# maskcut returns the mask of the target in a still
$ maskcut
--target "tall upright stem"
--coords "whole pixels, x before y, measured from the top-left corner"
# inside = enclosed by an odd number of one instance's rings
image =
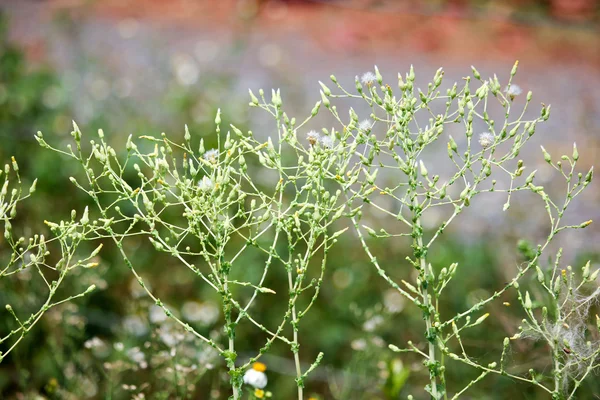
[[[554,389],[553,396],[557,396],[558,399],[561,394],[561,387],[562,379],[560,357],[560,353],[561,349],[560,345],[556,339],[552,345],[552,349],[554,362],[554,369],[553,373],[554,377]],[[558,299],[556,299],[557,311],[556,321],[558,322],[562,320],[560,308],[558,304]]]
[[[240,393],[238,386],[234,381],[232,385],[233,395],[233,400],[237,400],[241,398]],[[232,353],[234,353],[235,349],[234,348],[234,339],[230,335],[229,339],[229,343],[228,350]],[[235,369],[235,365],[230,365],[230,371],[236,370]]]
[[[434,399],[438,400],[437,385],[437,376],[438,372],[437,363],[435,341],[435,336],[432,337],[433,333],[432,329],[434,316],[431,311],[431,306],[429,296],[428,284],[426,288],[421,287],[421,291],[424,305],[427,310],[425,321],[427,331],[426,331],[428,343],[429,366],[431,385],[431,392]],[[420,266],[425,279],[430,275],[429,267],[424,254],[423,256],[419,257],[420,261]],[[422,235],[417,237],[417,245],[423,252],[423,244]],[[421,225],[420,218],[416,218],[415,224],[421,229]]]
[[[421,222],[421,215],[422,211],[419,202],[417,192],[417,165],[416,160],[412,160],[412,173],[409,178],[412,191],[411,200],[413,219],[413,224],[414,254],[419,266],[421,281],[419,285],[419,290],[423,300],[424,310],[424,317],[426,325],[426,336],[428,343],[428,359],[427,366],[429,370],[431,386],[431,394],[434,399],[439,399],[437,384],[437,379],[439,372],[439,364],[436,353],[436,334],[433,328],[435,314],[430,300],[429,277],[431,273],[426,259],[427,251],[423,243],[423,228]]]
[[[299,358],[298,347],[298,338],[297,319],[295,303],[292,307],[292,317],[293,339],[293,344],[295,348],[293,352],[297,378],[300,380],[302,376],[302,372]],[[302,382],[298,381],[297,386],[298,400],[303,400],[303,389]],[[291,269],[288,273],[288,279],[290,291],[294,290],[293,289],[293,281]]]
[[[229,298],[230,294],[228,290],[228,282],[226,274],[224,277],[223,289],[225,293],[225,296],[223,300],[224,304],[224,311],[226,323],[227,324],[228,346],[229,357],[227,361],[230,372],[235,373],[235,352],[234,341],[235,337],[234,324],[231,317],[231,303]],[[233,400],[237,400],[241,398],[240,389],[239,384],[235,378],[235,374],[232,374],[231,379],[231,383],[233,394]]]

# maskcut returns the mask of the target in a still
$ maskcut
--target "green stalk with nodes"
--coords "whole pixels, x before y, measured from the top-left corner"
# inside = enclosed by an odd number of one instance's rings
[[[102,248],[101,244],[94,250],[81,259],[76,258],[81,252],[79,248],[90,231],[88,212],[85,210],[80,220],[76,220],[76,211],[72,211],[70,220],[57,222],[44,221],[51,231],[49,238],[42,234],[35,234],[27,240],[23,237],[16,238],[12,221],[17,217],[19,204],[35,194],[37,182],[35,179],[26,194],[24,193],[18,164],[13,157],[10,164],[6,164],[4,170],[0,170],[3,182],[0,192],[0,219],[4,226],[4,242],[9,248],[10,255],[6,264],[0,267],[0,280],[8,280],[28,271],[34,271],[33,278],[30,278],[30,285],[39,284],[47,291],[36,311],[32,313],[21,312],[20,307],[7,303],[2,306],[12,319],[4,326],[11,329],[6,332],[0,332],[0,346],[4,346],[0,352],[0,363],[9,355],[41,319],[46,312],[52,308],[84,296],[95,290],[94,284],[81,292],[59,300],[55,299],[57,292],[71,272],[77,268],[91,268],[97,265],[94,259]],[[13,174],[16,179],[16,186],[9,191]],[[39,282],[34,282],[37,276]]]
[[[341,198],[342,190],[334,190],[335,170],[348,163],[349,155],[343,153],[333,138],[317,144],[301,141],[296,137],[297,123],[283,112],[280,93],[273,90],[271,102],[260,91],[262,102],[252,95],[252,104],[270,113],[276,121],[276,133],[265,138],[258,138],[231,125],[232,131],[222,134],[220,110],[215,117],[217,148],[207,150],[201,137],[197,151],[192,145],[193,137],[186,129],[182,143],[171,140],[164,134],[159,137],[141,136],[141,146],[130,136],[123,157],[108,144],[102,130],[98,130],[98,138],[90,141],[89,150],[83,151],[81,131],[75,123],[72,134],[77,148],[68,145],[66,151],[50,146],[40,132],[36,137],[40,144],[80,163],[84,178],[71,178],[72,182],[94,200],[99,216],[90,223],[91,228],[84,236],[85,240],[112,239],[124,261],[146,293],[173,322],[217,351],[229,371],[232,400],[242,399],[245,384],[260,390],[268,383],[263,368],[250,369],[271,347],[276,340],[288,345],[295,362],[298,400],[303,400],[306,377],[322,362],[321,352],[304,372],[300,357],[300,322],[316,301],[324,278],[328,252],[346,228],[334,230],[336,221],[342,218],[348,206]],[[199,332],[165,306],[165,301],[151,291],[141,276],[140,268],[128,254],[127,240],[133,237],[142,237],[149,241],[157,252],[168,254],[179,264],[190,271],[210,290],[215,291],[221,298],[224,339],[222,343]],[[253,311],[253,304],[278,293],[263,285],[273,268],[284,268],[286,275],[287,307],[275,328],[268,328]],[[238,327],[241,323],[254,327],[267,336],[263,345],[249,358],[240,362],[236,346]],[[266,259],[259,275],[243,282],[234,276],[245,264],[244,258],[253,254]],[[260,184],[257,178],[265,169],[276,172],[279,179]],[[307,273],[314,268],[314,278],[308,281]],[[130,179],[131,171],[138,177],[136,183]],[[306,299],[304,309],[298,305],[300,299]]]

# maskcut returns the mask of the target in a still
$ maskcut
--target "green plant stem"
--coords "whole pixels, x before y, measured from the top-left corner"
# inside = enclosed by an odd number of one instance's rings
[[[554,377],[554,391],[553,395],[560,396],[561,375],[560,360],[560,345],[557,340],[553,342],[555,343],[551,344],[554,362],[554,369],[553,373]],[[557,312],[556,321],[561,321],[561,315],[560,308],[558,304],[559,301],[558,298],[555,298]]]
[[[431,310],[432,308],[430,302],[428,285],[427,288],[421,288],[424,306],[428,310],[425,321],[426,322],[427,336],[432,335],[433,322],[434,316]],[[437,376],[439,369],[436,365],[434,369],[430,369],[431,392],[434,399],[438,399],[437,386]],[[437,363],[435,343],[435,339],[430,339],[428,336],[428,347],[429,363]],[[424,278],[426,281],[430,273],[428,264],[424,255],[419,257],[420,261],[420,266],[423,272]],[[423,247],[422,232],[417,238],[417,245],[423,252]],[[420,218],[416,218],[415,225],[417,227],[422,231]]]
[[[297,386],[298,400],[303,400],[303,386],[301,381],[302,377],[302,372],[299,358],[298,345],[299,345],[298,340],[297,317],[295,303],[292,307],[292,318],[293,338],[293,342],[292,342],[296,349],[293,353],[294,353],[294,359],[296,371],[297,379],[298,379]],[[293,285],[292,272],[290,268],[288,271],[288,279],[290,291],[294,291]]]
[[[239,399],[240,397],[240,390],[238,386],[235,382],[232,382],[233,398],[235,400]],[[228,348],[231,353],[235,352],[234,347],[234,342],[233,337],[229,336],[229,344]],[[230,371],[234,371],[236,366],[232,363],[233,364],[229,367]]]
[[[229,308],[229,312],[226,315],[226,320],[228,336],[228,350],[230,354],[235,354],[234,337],[233,325],[231,319],[231,311]],[[233,393],[233,400],[240,399],[240,389],[232,374],[232,380],[231,384]],[[229,294],[227,277],[225,275],[223,286],[224,293]],[[229,369],[231,373],[235,373],[235,360],[229,361]],[[232,306],[225,304],[225,308]]]
[[[409,184],[412,189],[411,199],[413,216],[413,236],[416,243],[414,250],[420,268],[422,281],[419,286],[425,311],[426,334],[428,343],[428,367],[430,375],[431,389],[431,394],[434,399],[439,399],[437,387],[437,378],[439,373],[439,369],[436,351],[436,335],[433,330],[435,311],[430,300],[429,277],[431,274],[426,258],[426,249],[423,243],[423,228],[421,222],[421,210],[416,190],[417,186],[417,162],[413,159],[412,164],[413,166]]]

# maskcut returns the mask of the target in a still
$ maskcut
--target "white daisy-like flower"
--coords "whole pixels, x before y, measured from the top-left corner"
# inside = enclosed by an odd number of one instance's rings
[[[200,182],[198,184],[199,189],[204,192],[207,192],[213,189],[214,188],[214,184],[212,180],[209,177],[205,176],[204,176]]]
[[[370,71],[369,71],[365,73],[364,73],[361,78],[361,82],[366,85],[371,85],[376,79],[376,75]]]
[[[522,94],[522,90],[519,86],[515,84],[511,84],[505,88],[505,92],[509,97],[513,98],[521,94]]]
[[[244,383],[252,386],[255,388],[262,389],[266,386],[268,381],[265,373],[266,367],[263,363],[258,362],[253,364],[253,367],[245,372],[243,379]]]
[[[214,164],[215,163],[217,163],[219,155],[219,151],[216,149],[212,149],[204,153],[203,157],[205,160],[210,162]]]
[[[307,133],[307,139],[311,146],[314,146],[320,139],[320,134],[317,132],[313,130],[312,130]]]
[[[359,130],[366,131],[372,129],[373,125],[372,121],[368,119],[365,119],[359,123],[358,128]]]
[[[492,133],[488,132],[484,132],[479,135],[479,143],[484,149],[490,147],[495,141],[495,137]]]
[[[333,137],[329,136],[322,136],[320,139],[320,144],[324,147],[329,149],[333,148],[335,144],[335,140]]]

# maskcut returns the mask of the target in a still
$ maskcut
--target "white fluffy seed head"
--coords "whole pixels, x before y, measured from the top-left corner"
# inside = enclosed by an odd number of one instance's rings
[[[505,90],[506,94],[512,98],[513,98],[521,94],[522,94],[522,90],[519,85],[514,84],[510,84],[512,85],[507,86]]]
[[[322,136],[320,139],[320,144],[324,147],[330,149],[334,147],[335,143],[335,139],[330,136]]]
[[[219,151],[217,149],[213,149],[204,153],[203,157],[205,160],[210,162],[214,164],[217,163],[219,155]]]
[[[313,146],[319,141],[321,137],[319,133],[313,130],[312,130],[307,133],[307,138],[310,145]]]
[[[365,73],[364,73],[361,78],[361,82],[366,85],[371,85],[376,79],[376,75],[370,71],[369,71]]]
[[[489,147],[494,144],[495,140],[495,136],[492,133],[488,132],[484,132],[479,135],[479,143],[484,149]]]

